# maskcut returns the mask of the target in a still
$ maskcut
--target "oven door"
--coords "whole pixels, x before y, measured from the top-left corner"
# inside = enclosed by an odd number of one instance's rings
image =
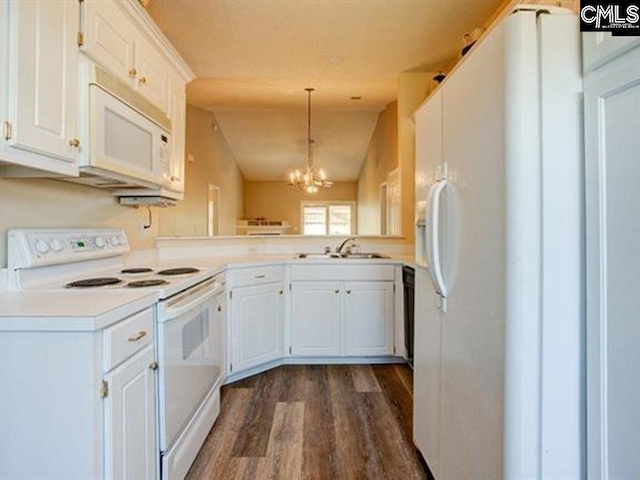
[[[159,403],[160,427],[160,448],[163,453],[169,449],[197,409],[206,395],[220,378],[222,373],[221,344],[221,326],[215,311],[215,298],[224,286],[215,278],[204,282],[189,290],[159,303],[158,318]]]

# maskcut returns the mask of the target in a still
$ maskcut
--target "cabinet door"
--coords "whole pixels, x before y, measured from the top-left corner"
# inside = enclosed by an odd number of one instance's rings
[[[173,79],[170,85],[170,102],[168,115],[172,123],[171,146],[170,179],[171,183],[169,188],[171,191],[180,193],[184,192],[185,154],[186,114],[186,96],[184,84],[183,80]]]
[[[219,326],[220,342],[220,357],[221,365],[223,365],[223,378],[228,374],[229,363],[228,352],[230,351],[229,344],[229,338],[230,338],[227,312],[226,291],[216,296],[215,305],[216,324]]]
[[[243,370],[277,359],[282,356],[282,310],[283,288],[281,283],[236,288],[232,292],[231,302],[233,339],[233,360],[232,364],[234,373]]]
[[[155,480],[158,461],[155,429],[156,411],[155,376],[151,366],[154,361],[153,346],[151,344],[105,377],[109,387],[108,395],[105,400],[105,478],[130,478]]]
[[[341,354],[341,320],[342,314],[341,297],[342,284],[338,282],[292,282],[291,333],[291,354],[295,356],[332,356]]]
[[[136,42],[136,65],[137,75],[134,87],[138,92],[164,112],[168,112],[169,102],[169,79],[171,68],[169,62],[162,57],[156,48],[153,46],[140,35]]]
[[[591,78],[584,79],[585,116],[587,291],[587,450],[589,478],[615,479],[620,478],[640,478],[640,462],[637,432],[640,428],[640,385],[637,369],[640,361],[638,312],[640,308],[637,277],[640,266],[640,186],[640,164],[637,153],[640,149],[640,51],[639,47],[621,58],[622,62],[610,70],[607,64]]]
[[[343,322],[344,356],[361,356],[393,354],[393,282],[345,282],[344,287],[344,311]]]
[[[76,131],[77,114],[76,110],[78,55],[76,40],[78,28],[78,8],[76,3],[71,1],[53,2],[44,0],[25,2],[10,2],[9,89],[9,121],[12,127],[7,139],[11,146],[48,156],[65,162],[75,162],[77,156]]]
[[[84,22],[83,26],[84,38],[83,51],[99,64],[127,83],[138,76],[134,61],[134,53],[138,34],[128,18],[114,1],[84,1],[81,6],[84,10]]]

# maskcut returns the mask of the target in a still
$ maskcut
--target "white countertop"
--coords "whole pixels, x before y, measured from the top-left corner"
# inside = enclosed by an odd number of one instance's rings
[[[5,331],[92,331],[104,328],[156,303],[158,293],[126,290],[102,291],[40,291],[18,292],[6,291],[0,292],[0,332]]]
[[[26,291],[20,292],[0,291],[0,331],[92,331],[104,328],[137,312],[154,304],[157,300],[157,292],[151,291],[119,290],[96,290],[94,291]],[[243,268],[261,265],[290,265],[313,264],[349,265],[376,264],[401,264],[414,266],[413,257],[408,255],[391,255],[391,259],[295,259],[295,254],[253,254],[182,258],[181,263],[210,268],[215,275],[229,268]],[[175,265],[175,259],[171,263]]]
[[[233,255],[185,258],[180,260],[188,264],[197,265],[213,269],[217,273],[227,268],[236,268],[249,267],[259,265],[302,265],[306,264],[343,265],[386,264],[400,264],[415,267],[414,259],[412,255],[389,255],[389,259],[328,259],[318,258],[298,259],[294,258],[296,254],[246,254],[244,255]]]

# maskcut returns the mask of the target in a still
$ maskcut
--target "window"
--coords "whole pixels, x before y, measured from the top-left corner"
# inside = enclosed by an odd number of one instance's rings
[[[355,202],[319,202],[301,202],[301,214],[302,231],[304,235],[350,235],[355,232]]]

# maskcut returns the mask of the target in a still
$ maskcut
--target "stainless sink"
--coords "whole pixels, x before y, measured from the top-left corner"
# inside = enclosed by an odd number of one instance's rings
[[[342,258],[347,259],[389,259],[389,256],[377,253],[346,253],[342,255]]]
[[[296,259],[386,259],[391,258],[385,255],[377,253],[346,253],[342,254],[332,253],[300,253],[295,256]]]
[[[296,259],[336,259],[343,258],[339,254],[335,253],[300,253],[295,256]]]

